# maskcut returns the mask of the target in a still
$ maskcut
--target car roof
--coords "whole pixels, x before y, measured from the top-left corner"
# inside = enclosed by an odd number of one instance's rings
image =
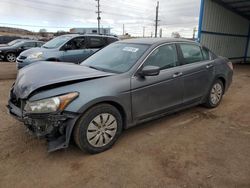
[[[40,42],[45,43],[42,41],[34,40],[30,39],[20,39],[20,42]]]
[[[176,42],[180,42],[191,43],[198,44],[197,42],[190,40],[185,39],[169,38],[135,38],[133,39],[128,39],[120,41],[122,43],[127,43],[144,44],[150,45],[166,43]]]
[[[92,34],[66,34],[64,35],[60,35],[63,36],[68,36],[74,38],[72,37],[83,36],[90,36],[101,37],[116,38],[118,37],[108,35],[104,35]]]

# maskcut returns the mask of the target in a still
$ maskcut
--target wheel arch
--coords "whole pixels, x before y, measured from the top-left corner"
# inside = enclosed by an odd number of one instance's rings
[[[121,114],[123,123],[122,128],[123,129],[125,129],[127,124],[127,116],[126,112],[124,108],[119,102],[112,100],[103,100],[98,102],[92,103],[86,106],[86,104],[83,108],[82,107],[78,113],[80,114],[76,120],[71,126],[66,129],[66,145],[68,146],[69,143],[72,138],[73,131],[75,127],[75,126],[85,112],[91,108],[97,105],[102,104],[109,104],[115,107]]]
[[[224,91],[222,92],[225,92],[227,82],[224,76],[222,75],[218,75],[215,79],[214,81],[219,80],[223,83],[223,86],[224,88],[223,87]]]
[[[109,104],[115,107],[120,113],[122,117],[123,125],[123,129],[126,128],[127,120],[127,114],[123,105],[119,102],[115,100],[107,99],[105,100],[104,100],[92,102],[88,104],[81,108],[78,112],[82,114],[83,114],[88,110],[93,107],[100,104]]]

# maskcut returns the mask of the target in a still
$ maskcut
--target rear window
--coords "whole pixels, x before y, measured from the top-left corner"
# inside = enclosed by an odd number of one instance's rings
[[[188,64],[196,62],[203,61],[203,57],[200,47],[196,45],[190,44],[180,44],[180,48],[182,52],[184,61],[184,64]]]
[[[105,42],[103,38],[101,37],[89,37],[89,43],[88,48],[101,48],[105,46]]]
[[[202,50],[202,52],[204,60],[211,60],[210,54],[208,50],[207,49],[203,47]]]

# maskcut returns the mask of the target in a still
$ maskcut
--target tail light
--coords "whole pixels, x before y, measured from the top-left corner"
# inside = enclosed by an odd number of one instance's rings
[[[231,70],[233,70],[233,66],[232,62],[228,61],[230,62],[227,62],[227,64]]]

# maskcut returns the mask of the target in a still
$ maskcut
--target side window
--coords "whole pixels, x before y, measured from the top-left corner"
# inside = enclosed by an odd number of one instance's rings
[[[74,38],[67,43],[67,45],[70,49],[71,50],[75,50],[84,49],[86,48],[85,37],[78,37]]]
[[[41,47],[43,44],[44,43],[38,42],[36,44],[37,47]]]
[[[174,44],[168,44],[170,45],[165,45],[158,48],[153,51],[147,59],[144,64],[144,66],[156,66],[160,67],[161,70],[177,66],[178,57],[177,56],[177,52],[176,48]]]
[[[204,60],[211,60],[210,54],[208,50],[207,49],[203,47],[202,50],[202,52]]]
[[[203,58],[201,50],[199,46],[191,44],[180,44],[180,48],[182,52],[184,60],[184,64],[188,64],[196,62],[203,61]]]
[[[107,40],[107,44],[110,44],[117,41],[119,40],[116,38],[115,38],[108,37]]]
[[[34,42],[26,42],[28,43],[24,43],[22,46],[26,48],[35,47],[36,45],[36,43]]]
[[[105,40],[104,42],[103,38],[99,37],[89,37],[89,43],[91,43],[87,46],[90,48],[101,48],[105,46]]]

